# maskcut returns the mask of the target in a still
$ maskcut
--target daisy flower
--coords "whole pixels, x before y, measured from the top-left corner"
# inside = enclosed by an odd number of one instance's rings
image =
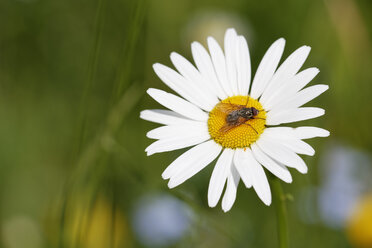
[[[253,187],[260,199],[267,205],[271,205],[271,193],[269,184],[264,168],[284,182],[291,183],[292,178],[288,168],[293,168],[303,174],[307,173],[307,166],[298,154],[313,156],[315,152],[313,148],[303,140],[316,137],[325,137],[329,135],[328,131],[320,128],[305,126],[295,128],[278,125],[315,118],[324,114],[324,110],[320,108],[302,106],[328,89],[327,85],[315,85],[303,89],[320,71],[316,68],[310,68],[299,72],[310,51],[310,47],[302,46],[295,51],[278,67],[285,45],[285,40],[281,38],[274,42],[267,51],[260,63],[252,82],[250,56],[248,46],[244,37],[237,34],[234,29],[228,29],[224,36],[224,52],[214,38],[208,37],[207,41],[209,52],[198,42],[193,42],[191,46],[195,66],[179,54],[172,52],[170,57],[177,71],[158,63],[153,65],[155,72],[165,84],[180,96],[153,88],[147,90],[148,95],[169,110],[143,110],[140,115],[141,119],[165,125],[148,132],[146,137],[157,140],[146,148],[147,155],[191,147],[170,164],[162,174],[163,179],[169,179],[168,186],[174,188],[193,176],[215,160],[216,161],[210,180],[208,192],[208,203],[211,208],[216,206],[225,188],[222,204],[222,208],[225,212],[230,210],[235,200],[240,178],[248,189]]]

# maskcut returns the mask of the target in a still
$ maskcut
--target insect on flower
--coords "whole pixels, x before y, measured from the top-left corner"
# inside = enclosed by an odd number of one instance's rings
[[[229,103],[220,103],[216,106],[219,111],[220,111],[227,114],[226,117],[226,124],[218,130],[222,133],[223,133],[227,132],[233,128],[243,124],[250,126],[258,135],[258,132],[248,121],[252,119],[256,119],[255,117],[259,114],[259,110],[253,107],[247,107],[248,103],[244,105],[236,105]],[[256,117],[259,119],[263,119],[265,118]],[[248,100],[249,102],[249,97]]]
[[[253,188],[264,204],[270,205],[272,200],[270,186],[266,173],[270,173],[287,183],[292,183],[291,168],[305,174],[309,170],[300,155],[314,156],[315,150],[304,139],[329,136],[329,132],[322,128],[307,126],[289,127],[284,124],[320,117],[325,113],[324,109],[316,107],[303,107],[303,105],[315,98],[328,89],[328,85],[319,84],[304,88],[320,72],[316,67],[300,70],[310,52],[310,46],[301,46],[279,65],[286,41],[281,37],[271,45],[262,59],[252,80],[250,56],[247,41],[233,29],[227,29],[225,36],[223,50],[213,37],[207,37],[208,51],[198,41],[190,44],[195,65],[177,53],[171,53],[170,58],[177,71],[158,63],[153,65],[154,70],[161,80],[178,95],[152,88],[147,90],[148,95],[169,110],[142,110],[140,118],[164,125],[148,132],[146,137],[157,140],[146,148],[147,155],[181,149],[189,148],[169,165],[162,174],[163,179],[169,179],[168,186],[173,188],[183,183],[216,160],[208,188],[208,206],[215,207],[223,194],[221,207],[225,212],[230,210],[235,201],[239,182],[242,181],[247,188]]]

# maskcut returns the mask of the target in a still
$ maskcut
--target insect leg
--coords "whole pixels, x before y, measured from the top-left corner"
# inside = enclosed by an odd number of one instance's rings
[[[245,123],[243,124],[250,126],[258,135],[258,132],[251,124]]]
[[[245,105],[247,107],[248,104],[250,99],[250,96],[247,96],[247,101]]]
[[[251,119],[257,119],[266,120],[266,118],[256,117]]]

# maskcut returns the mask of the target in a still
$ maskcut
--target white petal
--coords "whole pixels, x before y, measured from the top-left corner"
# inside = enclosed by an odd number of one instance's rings
[[[153,68],[155,72],[162,81],[169,87],[176,92],[181,96],[201,108],[208,110],[211,107],[203,101],[202,97],[199,96],[201,95],[196,94],[195,90],[191,87],[189,85],[188,81],[181,75],[172,69],[168,67],[158,63],[157,63],[153,65]]]
[[[297,108],[301,106],[315,98],[327,90],[330,87],[327,85],[322,85],[318,84],[320,85],[315,85],[307,88],[297,93],[292,97],[289,98],[281,103],[273,105],[267,106],[266,110],[273,109],[284,109]]]
[[[252,186],[252,182],[251,173],[249,169],[249,167],[246,163],[246,160],[244,156],[242,158],[242,154],[239,152],[237,152],[241,150],[239,149],[237,149],[234,156],[233,160],[233,164],[238,172],[243,182],[247,188],[253,187]]]
[[[165,107],[184,116],[194,120],[205,121],[207,121],[208,117],[208,114],[204,112],[194,105],[187,101],[170,93],[160,90],[151,88],[147,90],[147,92],[151,97]]]
[[[268,156],[260,149],[258,145],[252,143],[251,148],[254,156],[260,164],[261,164],[274,175],[276,176],[285,182],[290,183],[292,182],[292,178],[290,173],[286,167],[279,164]]]
[[[272,44],[265,54],[263,58],[260,63],[254,78],[251,89],[250,96],[256,99],[258,99],[261,95],[274,74],[275,71],[278,65],[283,52],[284,51],[285,41],[282,37]]]
[[[226,148],[218,159],[213,171],[211,177],[208,190],[208,203],[210,207],[215,207],[217,204],[220,198],[226,181],[229,174],[230,174],[233,156],[234,154],[234,150]]]
[[[251,75],[251,66],[249,50],[247,43],[244,37],[239,35],[238,39],[238,43],[236,51],[237,53],[236,57],[237,61],[236,65],[237,67],[238,86],[239,94],[243,96],[248,95],[250,85]]]
[[[208,106],[207,112],[213,109],[213,108],[218,102],[217,96],[215,95],[213,91],[210,91],[207,85],[206,81],[201,75],[197,69],[186,59],[177,53],[173,52],[170,57],[173,63],[177,69],[187,80],[187,86],[191,88],[195,95],[202,99]]]
[[[248,173],[249,182],[253,184],[252,185],[260,199],[267,205],[271,205],[271,193],[269,184],[267,178],[263,169],[261,165],[257,161],[254,157],[251,150],[248,148],[244,150],[240,148],[236,150],[234,158],[234,162],[235,166],[239,173],[242,179],[244,183]]]
[[[222,202],[222,208],[224,212],[226,212],[230,210],[234,203],[236,198],[237,190],[239,184],[240,178],[239,174],[234,166],[232,165],[230,168],[230,173],[227,179],[227,183],[226,188]]]
[[[288,81],[288,83],[283,84],[279,87],[277,91],[273,92],[268,101],[267,105],[274,106],[275,106],[280,103],[293,96],[300,90],[304,87],[319,73],[319,69],[315,68],[309,68],[300,72]]]
[[[307,156],[312,156],[315,154],[315,150],[307,143],[299,139],[288,139],[284,140],[281,140],[281,142],[279,142],[294,152],[298,154],[309,155]]]
[[[292,88],[294,92],[297,92],[303,88],[312,80],[316,77],[319,72],[319,69],[314,67],[312,67],[304,70],[295,75],[294,80],[290,82],[294,83],[291,86],[291,90]]]
[[[231,28],[226,30],[224,41],[225,53],[226,63],[226,67],[228,79],[233,95],[237,95],[239,94],[238,89],[237,74],[236,65],[235,66],[236,60],[236,51],[238,43],[238,37],[236,33],[235,29]]]
[[[233,94],[230,84],[228,80],[227,74],[225,57],[221,48],[213,37],[208,37],[207,41],[214,67],[216,73],[222,88],[224,91],[228,96],[232,96]]]
[[[141,111],[140,116],[142,119],[153,122],[167,125],[180,124],[189,123],[187,122],[192,121],[180,115],[179,114],[169,110],[155,109],[151,109],[153,110],[145,110]]]
[[[228,97],[227,95],[221,87],[220,83],[217,77],[212,60],[211,60],[210,56],[206,50],[201,44],[197,42],[193,42],[191,46],[192,48],[192,53],[195,63],[203,77],[207,80],[206,81],[209,85],[209,89],[214,92],[215,92],[219,99],[224,99]]]
[[[304,174],[307,173],[307,167],[303,160],[294,152],[274,140],[268,139],[270,138],[265,137],[264,132],[256,142],[257,144],[261,149],[261,150],[274,159],[283,164],[289,167],[296,168],[299,172]]]
[[[270,128],[266,128],[265,131],[265,136],[278,142],[290,149],[296,153],[301,154],[312,156],[315,154],[315,150],[308,144],[297,137],[295,133],[295,129],[294,128],[286,127],[272,127]]]
[[[169,138],[161,139],[152,143],[152,144],[145,149],[145,152],[146,150],[148,156],[152,155],[156,153],[166,152],[180,149],[196,145],[210,139],[210,138],[209,134],[202,134],[200,135],[178,136],[173,137]]]
[[[299,128],[295,128],[295,133],[298,138],[303,139],[307,139],[317,137],[328,137],[330,134],[330,132],[324,129],[316,127],[297,127]]]
[[[270,96],[277,90],[278,90],[281,85],[287,83],[299,70],[302,66],[310,52],[311,48],[307,46],[302,46],[290,55],[277,70],[266,88],[261,96],[260,101],[265,109],[267,108],[266,103]]]
[[[304,107],[300,108],[292,109],[281,110],[277,110],[269,111],[267,114],[266,121],[266,125],[279,125],[279,124],[295,122],[314,118],[324,115],[325,112],[324,109],[313,107]]]
[[[170,179],[168,185],[169,188],[173,188],[181,184],[190,178],[201,170],[213,161],[218,155],[223,148],[212,140],[211,140],[194,147],[186,152],[174,161],[168,168],[175,168],[170,170],[172,171],[166,173],[166,171],[162,174],[166,177],[164,174],[168,175],[170,172]]]
[[[185,121],[185,123],[167,126],[164,126],[156,128],[150,131],[146,134],[147,137],[153,139],[165,139],[172,138],[176,136],[180,136],[187,137],[189,136],[208,135],[208,128],[207,123],[203,122],[191,121]]]
[[[297,92],[303,88],[312,80],[316,77],[319,72],[319,69],[314,67],[312,67],[304,70],[295,75],[291,81],[290,88],[288,90],[291,94]]]
[[[210,141],[209,141],[198,145],[190,149],[181,155],[175,160],[166,168],[162,174],[162,178],[164,179],[168,179],[178,172],[181,169],[187,164],[191,163],[193,161],[204,155],[201,153],[205,152],[206,146],[211,146]]]

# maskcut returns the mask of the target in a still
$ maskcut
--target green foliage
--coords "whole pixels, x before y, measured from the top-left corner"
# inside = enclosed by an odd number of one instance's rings
[[[145,137],[146,132],[157,125],[139,120],[139,110],[161,107],[144,93],[148,87],[166,89],[165,85],[158,79],[152,70],[152,64],[156,62],[170,65],[169,55],[173,50],[191,59],[190,42],[197,40],[204,44],[209,31],[220,26],[226,27],[233,26],[248,38],[254,72],[267,47],[277,38],[283,37],[287,40],[285,56],[304,43],[312,47],[312,52],[304,67],[319,67],[320,73],[313,83],[327,83],[331,89],[311,104],[326,108],[326,116],[304,123],[326,128],[331,131],[331,137],[367,151],[372,150],[372,132],[370,132],[372,79],[371,9],[372,3],[368,1],[306,0],[261,1],[161,0],[103,0],[89,1],[1,0],[0,5],[0,179],[0,247],[23,247],[14,245],[14,235],[21,240],[29,230],[36,232],[27,247],[86,247],[92,237],[106,243],[103,247],[142,247],[131,229],[131,216],[136,200],[145,193],[161,191],[171,194],[187,203],[195,213],[196,220],[189,235],[180,240],[176,247],[213,247],[277,247],[274,207],[264,207],[253,191],[240,186],[235,207],[226,215],[220,208],[210,209],[207,205],[207,190],[212,165],[177,189],[169,190],[160,176],[162,171],[181,151],[146,157],[144,149],[152,142]],[[301,175],[293,171],[294,183],[284,186],[288,206],[290,241],[292,247],[349,247],[343,231],[328,228],[319,221],[311,224],[302,221],[298,212],[301,189],[319,184],[318,157],[327,150],[323,139],[308,142],[317,148],[317,156],[305,159],[310,169],[308,175]],[[96,216],[111,216],[109,238],[91,235],[90,223],[96,223]],[[14,231],[9,227],[13,220],[20,217],[32,224]]]

